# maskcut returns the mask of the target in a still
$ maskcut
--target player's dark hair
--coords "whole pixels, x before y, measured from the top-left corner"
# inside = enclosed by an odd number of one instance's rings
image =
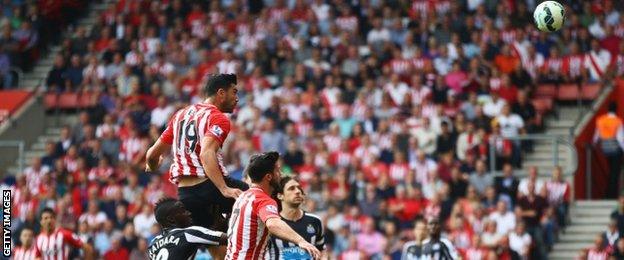
[[[272,152],[267,152],[259,154],[253,155],[250,159],[250,161],[247,167],[247,174],[253,183],[258,183],[263,179],[265,175],[270,174],[275,170],[276,164],[279,158],[279,153],[274,151],[270,151]]]
[[[172,225],[174,224],[167,220],[167,217],[171,215],[172,211],[176,206],[177,200],[173,198],[169,197],[163,197],[155,204],[154,213],[156,219],[159,224],[164,228],[166,228]]]
[[[299,182],[300,181],[296,178],[291,176],[289,176],[281,178],[278,189],[276,190],[276,194],[278,193],[283,194],[287,183],[291,181],[292,180]],[[303,189],[300,189],[301,192],[304,193]]]
[[[235,74],[219,74],[210,76],[203,88],[203,93],[209,97],[215,95],[218,91],[220,89],[228,90],[233,84],[237,84],[237,78]]]
[[[52,208],[48,207],[44,208],[41,212],[40,217],[44,216],[43,215],[43,214],[48,213],[52,215],[54,217],[56,217],[56,213],[55,212]]]

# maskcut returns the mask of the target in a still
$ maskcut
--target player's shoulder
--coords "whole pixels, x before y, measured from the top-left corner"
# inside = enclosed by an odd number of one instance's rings
[[[322,223],[321,217],[317,215],[307,212],[304,211],[303,219],[307,221],[307,222],[320,223],[318,224]]]
[[[416,241],[412,240],[410,241],[409,241],[405,243],[404,242],[403,248],[409,248],[415,246],[416,246]]]

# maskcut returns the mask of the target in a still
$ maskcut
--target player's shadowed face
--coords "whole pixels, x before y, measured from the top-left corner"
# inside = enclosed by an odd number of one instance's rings
[[[176,225],[176,227],[181,228],[187,227],[192,225],[192,221],[191,214],[188,210],[187,211],[181,202],[176,202],[175,207],[172,211],[172,216],[174,221]]]
[[[218,91],[223,91],[223,99],[222,112],[227,113],[232,113],[236,107],[238,102],[238,98],[237,93],[238,93],[238,89],[235,84],[231,86],[231,87],[226,90],[227,89],[221,89]]]
[[[47,212],[46,212],[42,214],[40,223],[42,228],[45,230],[51,230],[54,228],[55,220],[55,216]]]
[[[292,179],[293,180],[288,181],[284,187],[282,201],[293,206],[297,207],[303,203],[305,199],[305,196],[302,190],[300,185],[296,180]]]
[[[440,234],[441,230],[440,224],[439,221],[434,219],[435,220],[430,220],[427,226],[430,235],[434,236],[438,236]]]

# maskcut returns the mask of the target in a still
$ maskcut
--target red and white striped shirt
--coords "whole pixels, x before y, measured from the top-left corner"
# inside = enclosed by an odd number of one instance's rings
[[[41,257],[41,253],[35,245],[33,245],[29,248],[24,248],[20,246],[16,247],[14,250],[12,255],[14,260],[30,260]]]
[[[565,57],[563,63],[563,69],[565,73],[567,73],[568,76],[573,77],[577,77],[581,76],[582,72],[586,67],[585,63],[585,59],[586,55],[580,54],[576,55],[570,55]]]
[[[172,145],[173,162],[170,168],[171,177],[170,182],[177,184],[179,176],[194,176],[202,178],[207,178],[201,163],[199,155],[201,150],[201,138],[208,136],[215,138],[222,146],[230,131],[230,121],[216,106],[209,104],[195,104],[178,111],[171,119],[166,129],[161,135],[160,140],[165,143]],[[228,175],[224,165],[220,151],[217,155],[219,167],[224,176]]]
[[[409,168],[409,164],[407,163],[400,163],[402,164],[396,163],[394,163],[390,165],[389,170],[389,176],[393,183],[400,183],[404,182],[405,179],[409,173],[410,169]]]
[[[343,30],[344,31],[354,31],[357,29],[358,25],[358,21],[356,17],[354,16],[342,16],[338,18],[337,18],[335,22],[339,29]]]
[[[466,250],[465,259],[470,260],[478,260],[485,259],[487,255],[487,251],[481,248],[478,248],[472,247]]]
[[[233,206],[233,212],[229,222],[227,253],[225,259],[229,260],[242,259],[264,259],[267,246],[269,232],[266,226],[266,221],[271,218],[279,218],[277,203],[266,193],[261,188],[253,187],[241,194]]]
[[[555,204],[559,204],[565,201],[569,201],[570,192],[570,188],[568,183],[566,182],[562,182],[550,181],[546,183],[546,187],[548,194],[548,198],[547,196],[548,201],[551,205]]]
[[[36,245],[42,256],[42,260],[69,260],[70,246],[77,248],[81,248],[83,245],[83,243],[78,236],[65,229],[59,228],[49,234],[43,232],[38,235],[36,239]]]
[[[609,256],[609,253],[605,250],[600,250],[593,248],[589,250],[587,256],[587,260],[607,260]]]

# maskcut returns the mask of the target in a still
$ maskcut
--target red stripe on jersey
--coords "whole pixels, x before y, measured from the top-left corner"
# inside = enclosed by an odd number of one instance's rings
[[[241,207],[240,208],[240,215],[238,223],[236,226],[237,227],[236,242],[235,240],[236,249],[232,258],[233,259],[238,259],[239,253],[241,252],[243,245],[244,234],[243,234],[246,229],[245,228],[241,228],[239,227],[244,226],[245,222],[245,215],[247,208],[248,201],[245,201]]]
[[[254,201],[248,202],[246,205],[250,203],[252,204],[251,208],[252,210],[250,213],[251,216],[248,221],[249,229],[248,228],[249,236],[248,234],[249,242],[249,247],[246,252],[245,257],[245,259],[250,259],[257,248],[256,243],[257,235],[252,233],[255,231],[257,232],[257,216],[253,210],[254,207],[255,209],[255,199]],[[244,216],[246,215],[241,215]],[[248,250],[251,249],[253,250]]]

